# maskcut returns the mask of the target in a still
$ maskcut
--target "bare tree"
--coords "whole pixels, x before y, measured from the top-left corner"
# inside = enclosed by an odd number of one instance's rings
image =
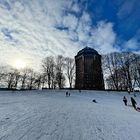
[[[131,73],[133,81],[133,88],[136,86],[140,88],[140,55],[136,54],[133,54],[133,59],[131,59]]]
[[[118,71],[119,67],[117,59],[118,59],[118,53],[112,53],[108,54],[104,56],[103,57],[103,68],[105,72],[106,72],[108,76],[111,76],[109,77],[113,79],[108,81],[111,81],[113,82],[113,85],[114,89],[119,90],[119,81],[118,77],[119,79],[118,75]]]
[[[8,83],[7,87],[8,89],[12,89],[12,84],[14,80],[14,73],[13,72],[9,72],[7,75],[7,85]]]
[[[34,69],[28,69],[28,78],[27,85],[28,89],[33,90],[31,89],[35,89],[35,83],[36,73],[32,70]]]
[[[66,75],[68,79],[69,83],[69,87],[72,88],[73,82],[75,78],[75,63],[74,59],[67,57],[65,59],[65,63]]]
[[[18,87],[17,88],[20,78],[21,74],[20,76],[20,70],[19,72],[16,68],[14,71],[14,79],[13,83],[12,88],[17,89]]]
[[[63,89],[65,85],[65,77],[63,71],[64,73],[64,57],[60,55],[58,55],[56,59],[56,82],[58,86],[61,90],[62,87]]]
[[[127,52],[123,52],[125,53],[121,53],[119,58],[118,62],[120,65],[119,64],[121,71],[122,69],[122,75],[123,75],[126,82],[126,87],[125,85],[126,89],[126,91],[128,87],[131,91],[133,87],[132,84],[132,78],[131,67],[131,63],[134,55],[132,54],[134,53]]]
[[[7,81],[7,77],[9,66],[0,66],[0,87],[6,87]],[[10,68],[11,70],[11,67]]]
[[[26,68],[22,70],[21,73],[21,89],[23,89],[28,88],[26,86],[27,82],[28,72],[28,68]]]
[[[139,85],[140,71],[140,64],[138,60],[139,59],[140,61],[140,56],[133,53],[127,52],[124,52],[120,53],[112,53],[104,56],[103,62],[104,66],[103,64],[104,73],[106,72],[108,76],[107,77],[106,79],[108,84],[108,87],[118,90],[127,90],[128,88],[132,91],[135,86],[135,84]]]
[[[47,77],[45,72],[44,72],[40,75],[42,75],[42,80],[41,78],[42,84],[42,88],[45,88],[45,86],[47,82]]]
[[[60,89],[64,88],[65,84],[65,78],[64,74],[59,71],[57,71],[56,76],[56,84],[58,85],[59,89]]]
[[[20,72],[16,69],[11,68],[9,69],[8,69],[7,73],[6,70],[4,75],[6,76],[4,76],[5,84],[7,84],[7,88],[10,89],[16,89],[20,78]]]
[[[39,73],[37,73],[35,79],[35,83],[34,81],[36,89],[39,89],[43,86],[41,86],[43,82],[43,75]]]
[[[44,76],[46,75],[47,82],[49,90],[51,87],[52,89],[54,84],[55,78],[55,65],[54,58],[50,56],[48,57],[46,57],[43,61],[42,63],[44,64],[42,64]]]

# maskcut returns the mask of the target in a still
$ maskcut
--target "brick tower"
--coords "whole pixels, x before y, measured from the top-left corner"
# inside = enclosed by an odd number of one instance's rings
[[[101,55],[99,55],[97,51],[91,48],[87,47],[85,47],[85,48],[79,51],[75,57],[76,67],[76,81],[75,88],[78,89],[91,89],[100,90],[104,90],[104,83],[102,71],[101,64]]]

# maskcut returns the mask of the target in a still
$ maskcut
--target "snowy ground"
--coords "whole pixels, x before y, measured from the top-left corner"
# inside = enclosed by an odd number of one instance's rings
[[[140,112],[136,112],[132,107],[125,107],[122,101],[123,95],[130,99],[130,95],[126,93],[108,92],[87,91],[83,91],[80,93],[77,91],[71,91],[71,97],[65,97],[65,91],[57,91],[53,92],[49,91],[24,91],[20,92],[18,91],[14,92],[4,91],[0,91],[0,140],[140,140]],[[139,106],[140,100],[140,95],[137,95],[136,100]],[[96,99],[98,103],[93,103],[92,100]]]

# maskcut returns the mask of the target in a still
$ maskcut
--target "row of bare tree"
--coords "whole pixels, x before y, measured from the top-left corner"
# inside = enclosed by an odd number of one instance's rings
[[[64,88],[66,84],[66,81],[68,81],[67,86],[69,83],[69,87],[71,88],[74,86],[75,70],[75,66],[74,59],[72,59],[68,57],[64,57],[60,55],[56,57],[49,56],[44,59],[43,58],[41,72],[35,72],[33,69],[27,68],[20,70],[15,69],[10,67],[11,66],[1,66],[0,69],[0,87],[2,87],[10,89],[39,89],[44,87],[45,88]]]
[[[104,55],[102,60],[103,64],[104,78],[106,82],[108,89],[119,90],[128,90],[128,89],[132,91],[135,87],[139,87],[140,89],[140,55],[128,52],[118,53],[114,52],[116,53],[111,53],[107,55]]]
[[[54,57],[50,56],[43,59],[42,64],[41,72],[36,72],[32,69],[27,68],[19,71],[19,70],[6,66],[0,67],[0,87],[5,87],[9,89],[39,89],[43,87],[46,88],[53,88],[51,89],[59,88],[63,88],[67,86],[67,87],[72,88],[74,87],[75,75],[75,66],[74,59],[72,59],[68,57],[64,57],[60,55],[56,56],[58,57]],[[116,90],[126,90],[130,89],[131,90],[136,87],[140,87],[140,55],[128,52],[124,52],[122,53],[114,52],[116,53],[112,53],[102,56],[102,65],[106,87],[109,89]]]

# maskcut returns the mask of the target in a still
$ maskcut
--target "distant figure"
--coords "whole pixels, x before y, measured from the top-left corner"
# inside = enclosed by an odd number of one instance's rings
[[[79,88],[79,93],[81,93],[81,90]]]
[[[66,98],[68,96],[68,92],[66,92]]]
[[[130,93],[130,88],[127,89],[128,93],[129,95]]]
[[[93,98],[92,102],[96,103],[98,102],[94,99]]]
[[[134,98],[132,97],[131,96],[131,101],[132,105],[134,108],[135,110],[136,108],[136,104],[137,104]]]
[[[134,97],[136,97],[136,93],[134,93]]]
[[[69,93],[68,95],[70,96],[72,94]]]
[[[123,97],[123,101],[125,105],[126,107],[127,105],[127,100],[125,96]]]

